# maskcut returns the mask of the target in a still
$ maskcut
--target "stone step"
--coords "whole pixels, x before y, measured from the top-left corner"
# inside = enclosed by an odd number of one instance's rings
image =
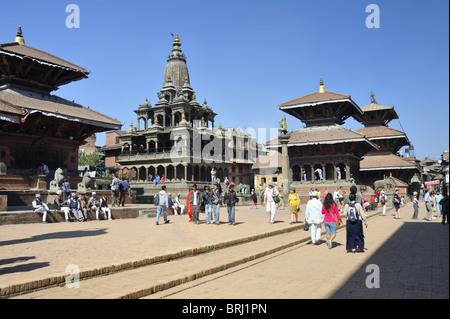
[[[174,259],[167,259],[167,261],[113,274],[80,281],[79,288],[55,287],[15,297],[21,299],[74,299],[78,298],[87,299],[131,299],[140,298],[202,278],[260,258],[302,243],[309,241],[309,232],[303,232],[303,225],[295,225],[287,232],[280,232],[268,233],[266,237],[254,238],[245,238],[226,248],[217,250],[212,247],[207,251],[190,257]],[[233,226],[217,226],[213,225],[210,227],[235,227]]]
[[[213,244],[204,246],[199,246],[195,248],[190,248],[161,255],[156,255],[146,258],[138,260],[130,260],[108,265],[101,265],[91,269],[81,269],[79,275],[80,280],[85,280],[100,276],[110,275],[119,272],[126,271],[142,267],[179,259],[198,255],[258,240],[260,239],[294,231],[304,227],[296,225],[288,227],[261,233],[254,234],[247,237],[238,237],[232,240],[217,242]],[[37,280],[22,282],[0,288],[0,298],[8,298],[20,294],[24,294],[41,289],[46,289],[52,287],[64,285],[66,273],[58,273],[51,276],[40,278]],[[209,225],[205,227],[231,227],[223,223],[219,226]]]

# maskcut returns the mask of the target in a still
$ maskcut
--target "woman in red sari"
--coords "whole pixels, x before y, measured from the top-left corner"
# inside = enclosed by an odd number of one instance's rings
[[[189,192],[188,193],[186,205],[187,207],[187,212],[190,220],[189,221],[189,222],[193,222],[192,209],[192,204],[193,203],[189,204],[189,200],[192,189],[193,188],[189,188]]]

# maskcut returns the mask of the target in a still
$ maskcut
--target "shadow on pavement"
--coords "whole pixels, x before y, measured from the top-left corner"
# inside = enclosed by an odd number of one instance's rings
[[[26,257],[18,257],[5,259],[1,259],[0,262],[0,266],[8,264],[12,264],[18,262],[31,260],[29,259],[36,259],[36,257],[34,256],[28,256]]]
[[[443,225],[439,222],[410,222],[406,221],[403,226],[382,245],[367,261],[364,266],[359,269],[338,289],[328,298],[347,299],[385,298],[396,299],[436,299],[449,298],[449,229],[448,224]],[[368,288],[378,282],[380,287]],[[373,265],[378,266],[379,272],[374,270]],[[370,243],[366,240],[366,245],[370,250]],[[352,254],[348,254],[347,258],[352,258]],[[377,281],[377,272],[379,280]]]
[[[51,264],[48,262],[35,262],[37,263],[33,263],[18,265],[9,267],[1,268],[0,269],[0,275],[10,274],[11,273],[26,272],[41,268],[47,267]]]
[[[45,240],[58,239],[77,238],[82,237],[97,236],[106,234],[106,228],[102,228],[104,229],[92,230],[66,231],[67,232],[57,232],[45,234],[33,236],[28,238],[19,239],[3,241],[0,242],[0,246],[3,246],[33,242]]]

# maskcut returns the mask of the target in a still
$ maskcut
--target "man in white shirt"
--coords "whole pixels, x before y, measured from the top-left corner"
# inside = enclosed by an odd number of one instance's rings
[[[318,194],[315,190],[312,194],[313,198],[308,201],[305,212],[305,218],[310,227],[311,233],[311,240],[312,244],[319,244],[319,240],[321,236],[321,224],[323,223],[324,217],[322,213],[322,204],[318,198]]]
[[[274,219],[276,212],[276,204],[273,199],[275,197],[279,195],[279,191],[275,188],[271,182],[266,189],[264,195],[264,203],[266,206],[266,211],[270,218],[268,222],[272,224],[274,223]]]
[[[192,203],[192,212],[193,220],[195,224],[199,224],[199,209],[201,205],[201,196],[200,191],[197,190],[197,186],[195,183],[190,194],[189,201],[188,205]]]
[[[36,194],[35,196],[35,200],[32,203],[33,208],[35,213],[42,213],[43,215],[42,222],[43,224],[47,224],[46,220],[47,216],[47,213],[52,213],[49,209],[46,203],[44,203],[42,199],[40,194]]]

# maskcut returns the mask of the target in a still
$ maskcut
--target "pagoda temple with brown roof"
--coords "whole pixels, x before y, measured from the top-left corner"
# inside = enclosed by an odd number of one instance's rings
[[[121,123],[117,120],[71,101],[51,94],[61,86],[87,78],[89,73],[86,69],[45,52],[26,45],[22,33],[20,25],[14,42],[0,43],[0,162],[6,164],[8,174],[24,176],[36,175],[38,168],[45,162],[51,171],[62,168],[66,176],[76,176],[78,172],[78,149],[88,137],[96,133],[121,129]]]
[[[420,172],[415,162],[404,159],[397,155],[400,149],[411,144],[407,136],[404,132],[390,128],[388,125],[392,120],[400,118],[393,107],[382,105],[377,102],[372,91],[371,96],[371,103],[362,107],[363,113],[355,116],[355,119],[364,125],[364,127],[356,131],[365,136],[371,141],[379,146],[379,150],[373,150],[365,154],[360,164],[361,178],[364,183],[372,185],[374,181],[384,179],[384,177],[392,176],[402,181],[408,185],[415,174]]]
[[[355,117],[364,113],[349,95],[327,91],[321,78],[318,92],[313,93],[281,104],[278,109],[295,117],[307,125],[306,126],[289,133],[289,139],[287,143],[290,167],[290,179],[292,187],[324,187],[349,186],[353,183],[360,184],[360,160],[368,152],[378,150],[378,146],[360,133],[342,126],[349,117]],[[267,142],[266,147],[273,151],[281,150],[281,144],[278,139]]]

